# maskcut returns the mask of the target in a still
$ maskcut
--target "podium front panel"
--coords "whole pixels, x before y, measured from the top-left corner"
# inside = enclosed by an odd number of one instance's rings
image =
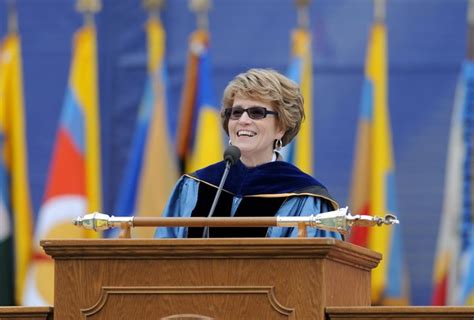
[[[370,306],[370,270],[376,266],[381,257],[372,251],[333,239],[157,239],[149,240],[132,239],[128,240],[49,240],[41,242],[45,251],[55,259],[55,319],[274,319],[324,319],[324,308],[328,306]]]

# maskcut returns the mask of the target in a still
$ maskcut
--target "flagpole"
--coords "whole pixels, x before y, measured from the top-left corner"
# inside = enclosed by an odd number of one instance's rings
[[[311,1],[312,0],[295,0],[295,3],[297,7],[297,22],[298,28],[304,29],[308,29],[309,27],[309,5]]]
[[[74,52],[71,66],[70,79],[70,88],[84,99],[81,104],[81,108],[84,113],[85,124],[83,133],[84,143],[84,152],[83,154],[85,163],[84,174],[86,185],[85,197],[87,201],[88,210],[93,210],[102,207],[102,186],[100,173],[101,169],[100,116],[98,80],[97,51],[96,30],[95,26],[94,15],[100,11],[102,6],[101,0],[77,0],[76,5],[76,10],[84,15],[84,26],[74,34]],[[88,60],[89,66],[79,66],[79,64]]]
[[[95,14],[101,10],[101,0],[77,0],[76,5],[76,10],[84,14],[84,24],[87,25],[94,25],[94,14]]]
[[[374,0],[374,17],[376,22],[380,22],[381,23],[385,22],[386,14],[386,0]]]
[[[209,24],[208,16],[208,12],[211,6],[211,0],[190,0],[189,2],[189,6],[190,10],[194,12],[196,14],[197,24],[198,29],[204,30],[208,30]]]

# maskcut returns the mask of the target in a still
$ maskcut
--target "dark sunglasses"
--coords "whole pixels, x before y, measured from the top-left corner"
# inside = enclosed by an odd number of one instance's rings
[[[265,119],[268,114],[277,115],[279,114],[276,112],[267,110],[265,107],[258,106],[248,107],[250,108],[245,108],[238,106],[234,106],[236,107],[228,108],[224,109],[223,114],[224,118],[229,118],[233,120],[238,120],[242,116],[244,112],[248,112],[247,113],[249,117],[250,118],[254,120]]]

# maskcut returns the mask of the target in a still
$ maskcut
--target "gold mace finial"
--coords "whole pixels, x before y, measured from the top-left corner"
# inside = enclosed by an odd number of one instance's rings
[[[16,6],[16,1],[14,0],[10,0],[8,3],[8,13],[7,24],[8,32],[11,33],[17,33],[18,31],[18,22]]]
[[[305,29],[309,28],[309,5],[311,1],[312,0],[295,0],[295,3],[297,7],[298,13],[297,21],[298,25],[299,28],[303,28]]]
[[[189,6],[190,10],[196,13],[197,17],[197,24],[199,29],[208,29],[209,22],[208,21],[208,12],[211,6],[211,0],[190,0],[189,2]]]
[[[383,22],[385,21],[386,11],[386,0],[374,0],[374,17],[377,22]]]

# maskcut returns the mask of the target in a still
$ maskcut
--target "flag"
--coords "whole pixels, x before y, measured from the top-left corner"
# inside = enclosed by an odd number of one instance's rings
[[[28,274],[27,285],[23,301],[24,305],[53,305],[53,262],[39,247],[39,240],[54,238],[74,238],[97,237],[96,233],[80,229],[72,225],[72,219],[94,211],[99,211],[101,207],[101,162],[99,132],[99,113],[98,98],[96,33],[94,25],[86,25],[75,33],[72,61],[70,69],[69,80],[58,128],[43,202],[38,215],[34,241],[36,247],[33,256],[33,262]]]
[[[350,202],[353,213],[373,215],[397,214],[395,182],[395,171],[393,157],[392,142],[387,100],[387,45],[385,25],[378,21],[372,28],[366,60],[365,73],[366,77],[363,89],[352,181]],[[407,277],[403,263],[400,227],[384,227],[382,228],[354,228],[351,241],[356,244],[367,247],[383,254],[383,258],[378,267],[372,271],[372,304],[408,304],[408,294]]]
[[[182,100],[180,112],[180,119],[178,124],[177,141],[177,152],[186,172],[192,172],[196,170],[222,160],[224,147],[223,138],[223,130],[221,125],[220,110],[214,101],[213,90],[213,85],[211,79],[211,61],[209,51],[209,36],[207,30],[198,30],[191,34],[185,82],[183,88]]]
[[[313,158],[314,160],[313,147],[314,142],[313,135],[312,117],[313,109],[312,95],[313,85],[313,70],[312,61],[311,38],[311,33],[305,29],[301,28],[294,31],[292,35],[292,56],[288,71],[288,77],[300,85],[301,90],[304,100],[305,120],[302,124],[299,133],[290,144],[282,150],[282,155],[287,161],[292,163],[303,171],[309,174],[313,174]]]
[[[151,17],[147,24],[148,52],[148,77],[137,120],[135,132],[129,159],[119,194],[116,210],[116,215],[124,216],[128,215],[139,216],[155,216],[160,215],[166,205],[167,199],[178,177],[178,167],[174,147],[172,147],[171,138],[167,121],[167,98],[166,94],[167,82],[166,64],[164,59],[165,49],[165,33],[161,23],[157,18]],[[152,237],[154,230],[150,228],[141,228],[134,230],[135,236],[144,237]]]
[[[474,234],[473,230],[472,175],[473,148],[474,118],[474,61],[468,60],[463,63],[462,73],[458,81],[451,122],[450,136],[445,177],[445,186],[442,213],[435,260],[432,305],[451,305],[474,304],[472,293],[474,286],[473,240]]]
[[[31,257],[32,229],[32,219],[27,166],[27,151],[25,137],[25,132],[21,51],[20,38],[16,32],[10,32],[3,41],[0,50],[0,148],[1,152],[0,161],[0,282],[0,305],[12,305],[20,302],[28,266]]]

